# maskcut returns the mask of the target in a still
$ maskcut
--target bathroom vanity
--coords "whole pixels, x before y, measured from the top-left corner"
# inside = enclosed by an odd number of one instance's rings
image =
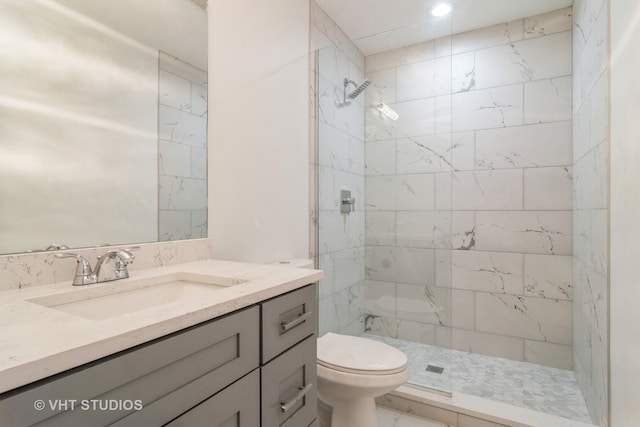
[[[48,426],[93,425],[137,426],[144,425],[195,426],[315,426],[316,411],[316,366],[317,292],[315,283],[322,275],[320,271],[209,260],[135,273],[132,278],[89,289],[73,289],[69,283],[38,287],[12,295],[3,291],[2,330],[12,312],[17,322],[9,335],[17,338],[15,329],[25,332],[28,325],[20,324],[29,311],[41,314],[43,342],[24,339],[13,343],[2,337],[3,366],[0,370],[0,384],[4,392],[0,397],[0,425],[44,425]],[[101,312],[92,300],[108,302],[113,295],[140,294],[162,300],[153,286],[188,289],[199,284],[204,288],[214,282],[218,288],[209,295],[200,291],[174,296],[174,300],[113,317]],[[125,292],[115,292],[120,284]],[[30,326],[39,321],[32,317]],[[167,277],[174,281],[167,286]],[[58,341],[45,338],[56,336]]]

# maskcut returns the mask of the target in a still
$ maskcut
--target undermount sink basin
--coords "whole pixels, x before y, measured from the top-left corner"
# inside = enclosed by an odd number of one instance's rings
[[[185,299],[198,298],[204,298],[221,289],[246,282],[246,280],[236,278],[188,273],[173,273],[171,274],[136,280],[117,281],[91,285],[69,292],[30,299],[26,301],[36,304],[93,320],[100,320],[127,315],[134,312],[169,304]]]

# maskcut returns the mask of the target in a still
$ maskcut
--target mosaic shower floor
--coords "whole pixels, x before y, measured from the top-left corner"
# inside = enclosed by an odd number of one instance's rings
[[[575,420],[591,423],[587,408],[572,371],[559,369],[477,354],[470,353],[380,336],[365,334],[366,337],[392,345],[408,355],[411,377],[409,382],[416,385],[446,391],[452,391],[481,397],[508,404]],[[444,368],[443,374],[439,374],[426,371],[428,365]]]

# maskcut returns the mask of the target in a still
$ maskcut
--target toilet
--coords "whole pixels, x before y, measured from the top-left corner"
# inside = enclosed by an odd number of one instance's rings
[[[317,360],[318,396],[321,401],[332,408],[331,427],[377,427],[377,421],[375,405],[375,397],[383,395],[395,389],[407,381],[409,377],[407,358],[403,352],[389,345],[365,338],[328,333],[317,340]]]

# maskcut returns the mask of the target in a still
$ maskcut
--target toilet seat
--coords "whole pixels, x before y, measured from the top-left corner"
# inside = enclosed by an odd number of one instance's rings
[[[380,342],[365,338],[329,333],[318,339],[318,349],[317,354],[318,364],[330,369],[353,374],[370,375],[386,375],[399,373],[405,370],[408,362],[405,354],[396,348]]]

